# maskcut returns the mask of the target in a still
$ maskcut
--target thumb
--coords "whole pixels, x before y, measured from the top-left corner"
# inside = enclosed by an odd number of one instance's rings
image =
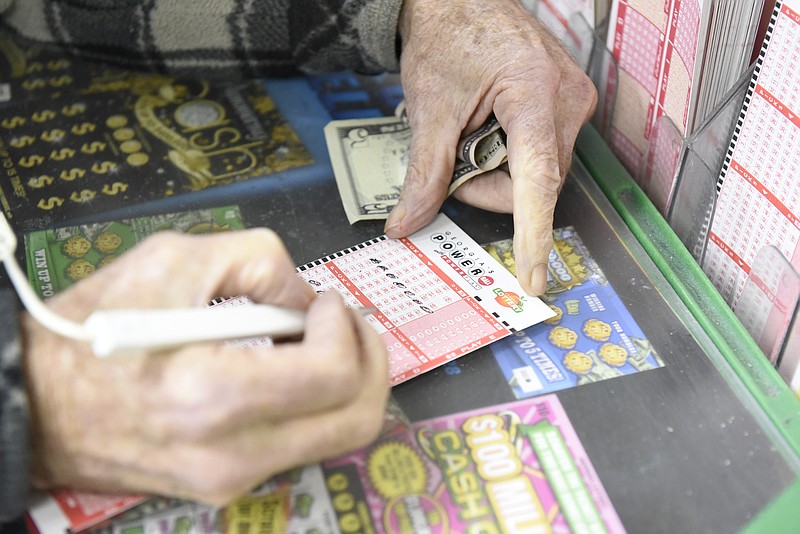
[[[440,108],[421,120],[417,120],[411,109],[408,110],[412,133],[412,138],[409,162],[400,199],[388,217],[385,227],[387,235],[394,238],[407,236],[425,226],[435,217],[447,195],[447,190],[452,177],[455,160],[455,152],[460,132],[457,122],[452,115],[449,115],[446,108]]]

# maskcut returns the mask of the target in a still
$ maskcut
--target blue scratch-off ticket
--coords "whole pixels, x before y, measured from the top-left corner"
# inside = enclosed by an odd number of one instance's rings
[[[543,299],[557,314],[554,318],[512,335],[491,345],[494,356],[516,397],[525,398],[659,367],[664,365],[572,227],[554,230],[554,247],[549,257],[548,290]],[[513,270],[513,254],[509,240],[486,245],[487,251]]]

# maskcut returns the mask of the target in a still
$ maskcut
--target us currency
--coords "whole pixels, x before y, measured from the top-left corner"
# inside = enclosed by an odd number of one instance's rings
[[[454,193],[459,187],[472,178],[481,174],[497,168],[507,161],[507,151],[504,134],[495,118],[490,118],[481,128],[463,138],[458,145],[456,154],[457,160],[448,190],[448,196]]]
[[[411,131],[407,123],[398,117],[376,118],[332,121],[324,129],[327,146],[344,209],[351,224],[360,220],[385,219],[399,199],[407,166],[411,139]]]
[[[324,130],[330,157],[344,209],[351,224],[360,220],[385,219],[398,201],[407,169],[411,140],[411,132],[400,107],[397,116],[377,118],[331,121]],[[477,130],[461,139],[457,147],[457,159],[452,179],[448,188],[448,196],[471,178],[501,166],[507,159],[504,133],[495,119],[491,118]]]

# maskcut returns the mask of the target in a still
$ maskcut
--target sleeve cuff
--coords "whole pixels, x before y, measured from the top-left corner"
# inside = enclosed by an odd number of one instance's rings
[[[402,0],[381,0],[368,3],[360,13],[357,22],[361,44],[366,54],[378,64],[381,69],[396,73],[399,69],[398,34],[398,23]]]

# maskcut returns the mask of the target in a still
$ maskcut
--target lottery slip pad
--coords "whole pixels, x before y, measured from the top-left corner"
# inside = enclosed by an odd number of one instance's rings
[[[788,0],[776,4],[773,20],[764,42],[717,185],[719,191],[702,265],[707,275],[734,310],[759,252],[766,246],[775,246],[796,270],[800,271],[800,181],[796,164],[800,156],[800,86],[797,74],[800,67],[800,0]]]
[[[619,68],[618,76],[609,76],[609,84],[613,79],[617,84],[617,101],[609,135],[609,145],[632,175],[637,176],[646,152],[650,150],[648,165],[673,167],[680,152],[671,145],[671,136],[658,135],[657,121],[665,116],[670,119],[681,136],[688,136],[697,130],[749,65],[763,2],[732,2],[713,0],[617,0],[612,3],[606,44],[616,60]],[[605,93],[614,94],[610,86]]]
[[[515,277],[485,251],[445,215],[441,214],[429,226],[409,237],[396,240],[381,236],[298,267],[299,274],[320,293],[332,289],[343,295],[347,304],[378,309],[368,320],[385,342],[389,355],[391,384],[395,385],[551,317],[555,313],[539,299],[525,294]]]

